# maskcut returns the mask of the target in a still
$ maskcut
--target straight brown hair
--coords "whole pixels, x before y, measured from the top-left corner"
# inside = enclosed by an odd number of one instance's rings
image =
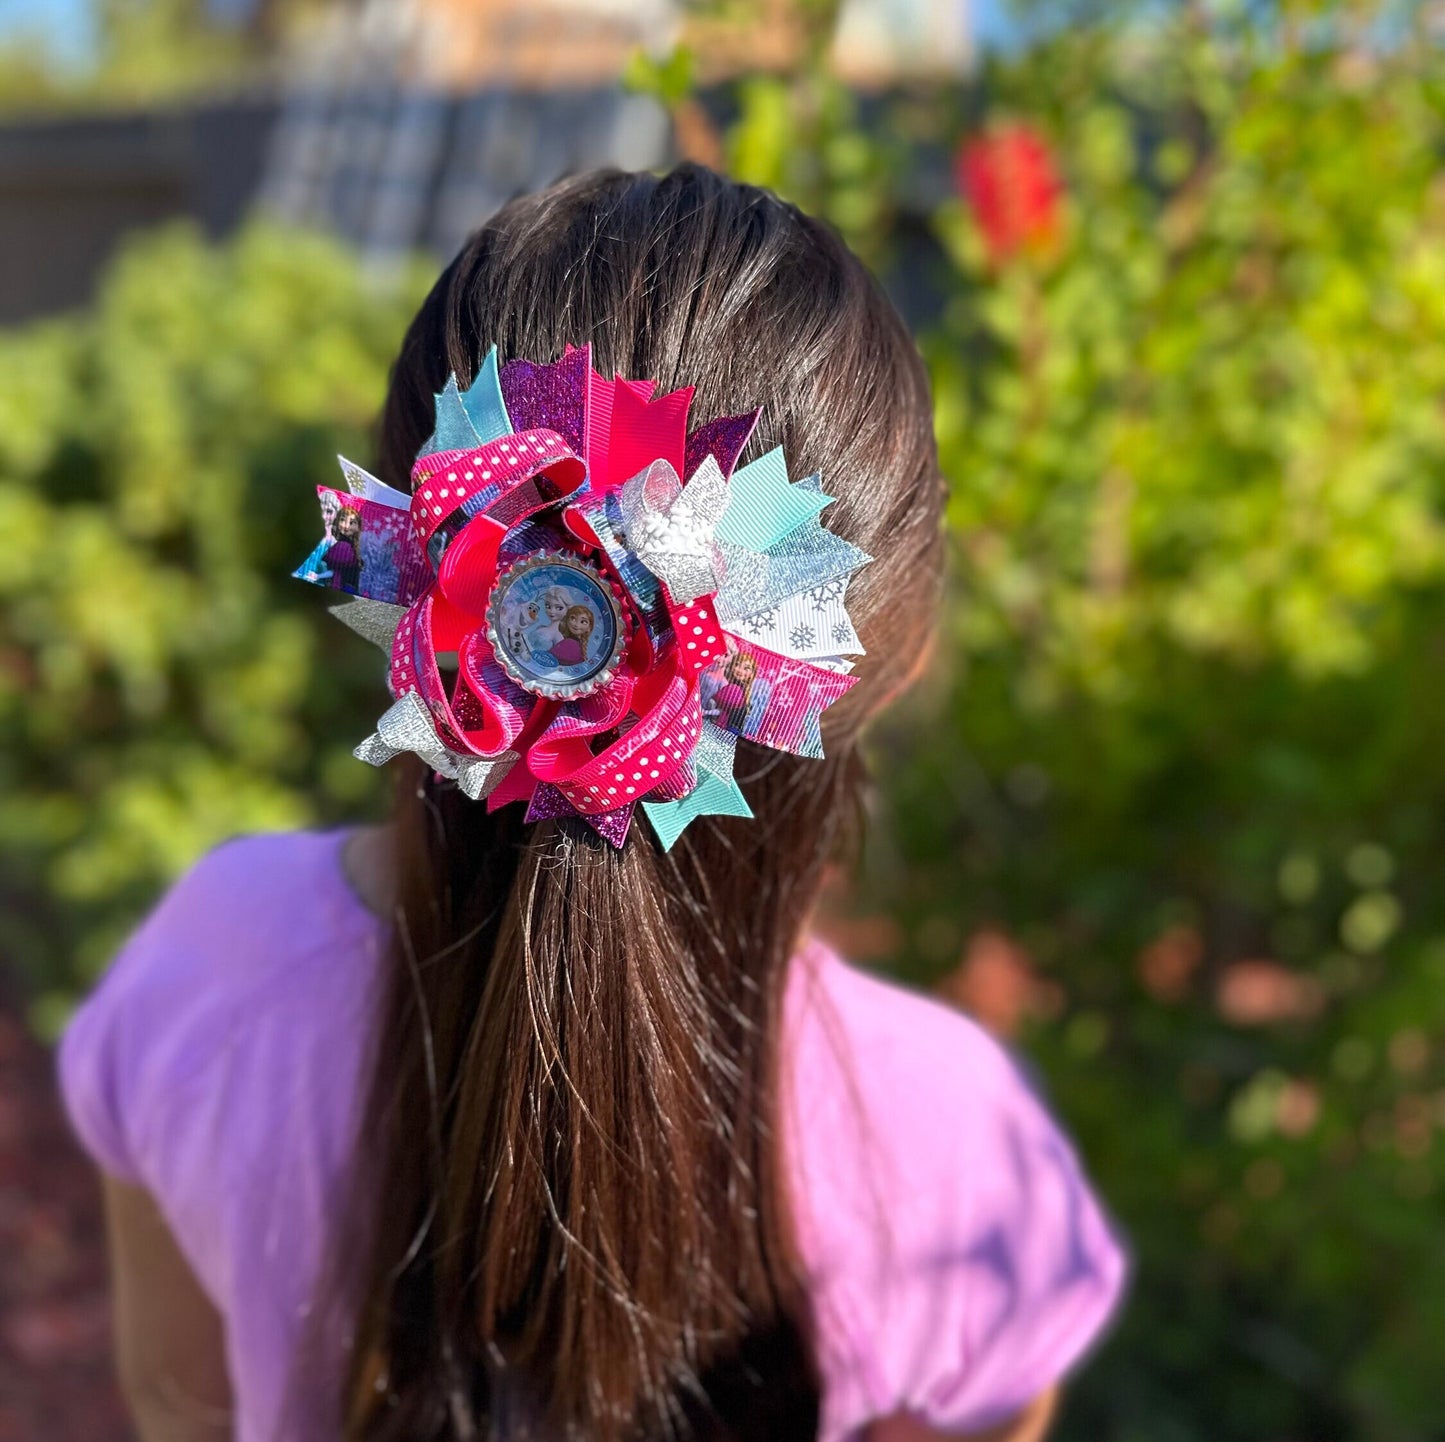
[[[380,429],[381,476],[404,488],[449,371],[466,384],[492,342],[501,357],[546,361],[589,341],[598,371],[695,389],[693,421],[764,407],[745,460],[781,443],[795,477],[820,471],[833,502],[825,524],[877,558],[851,582],[847,600],[865,647],[856,687],[824,717],[825,761],[793,758],[739,743],[736,774],[756,818],[703,818],[666,854],[642,825],[617,852],[577,822],[524,823],[519,805],[490,814],[417,764],[401,774],[392,829],[397,909],[352,1191],[360,1242],[330,1284],[354,1331],[342,1402],[353,1442],[534,1436],[604,1442],[673,1436],[798,1439],[816,1432],[818,1406],[806,1293],[793,1240],[778,1105],[782,988],[829,866],[856,832],[864,774],[857,743],[864,720],[905,683],[930,635],[938,602],[941,497],[926,376],[904,325],[864,268],[830,229],[767,193],[687,165],[664,176],[595,172],[512,202],[475,233],[421,306],[395,367]]]

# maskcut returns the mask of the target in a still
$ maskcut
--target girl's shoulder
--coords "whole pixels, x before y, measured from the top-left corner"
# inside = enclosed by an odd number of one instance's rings
[[[196,862],[174,882],[126,942],[71,1025],[67,1046],[87,1030],[86,1022],[124,1005],[147,1012],[161,1002],[172,1018],[187,1005],[204,1005],[218,1013],[297,998],[309,984],[325,985],[336,979],[335,971],[309,965],[311,958],[328,958],[376,923],[348,885],[341,863],[346,831],[296,831],[240,837],[220,845]],[[168,1019],[155,1014],[157,1027]]]
[[[824,1438],[847,1438],[875,1418],[907,1409],[946,1433],[979,1430],[1016,1412],[1060,1380],[1104,1330],[1123,1291],[1125,1257],[1070,1143],[1021,1065],[977,1024],[951,1007],[855,968],[815,941],[800,953],[788,988],[782,1120],[798,1247],[808,1284],[824,1378]]]
[[[178,879],[125,945],[67,1027],[58,1055],[62,1092],[74,1127],[97,1162],[112,1175],[144,1186],[164,1202],[195,1209],[198,1226],[208,1226],[204,1213],[257,1157],[276,1156],[298,1101],[316,1110],[312,1134],[320,1133],[328,1106],[339,1110],[331,1131],[340,1133],[344,1067],[361,1049],[371,1004],[381,928],[348,888],[341,865],[342,833],[301,831],[236,839],[215,849]]]
[[[945,1093],[966,1092],[972,1103],[971,1114],[981,1115],[983,1101],[1035,1090],[1014,1055],[974,1020],[954,1006],[900,982],[847,961],[817,938],[808,938],[795,959],[788,984],[786,1007],[788,1044],[796,1065],[809,1070],[815,1083],[825,1077],[837,1082],[856,1078],[865,1083],[868,1114],[885,1112],[918,1088],[943,1088]]]

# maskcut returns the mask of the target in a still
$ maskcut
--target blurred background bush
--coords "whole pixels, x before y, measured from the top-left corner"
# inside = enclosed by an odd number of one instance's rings
[[[540,184],[574,163],[704,158],[827,215],[884,277],[915,325],[935,379],[955,582],[938,655],[920,692],[875,740],[878,793],[867,861],[836,922],[854,953],[950,996],[1033,1057],[1137,1251],[1137,1287],[1122,1326],[1075,1389],[1060,1436],[1079,1442],[1425,1442],[1445,1436],[1445,886],[1445,523],[1445,67],[1437,7],[1313,3],[1028,9],[1007,20],[946,6],[772,1],[619,14],[522,81],[487,70],[377,74],[353,57],[395,45],[377,8],[117,1],[99,6],[84,64],[12,34],[0,104],[26,111],[0,133],[0,188],[16,146],[75,152],[90,125],[109,135],[165,93],[168,134],[217,102],[266,112],[254,194],[203,213],[184,183],[157,209],[194,217],[105,242],[91,273],[44,277],[70,308],[0,331],[0,828],[4,966],[35,1030],[48,1037],[159,888],[202,850],[234,832],[378,814],[386,784],[348,754],[376,713],[376,656],[287,576],[315,529],[310,484],[331,481],[336,450],[361,459],[400,332],[444,253],[511,187]],[[14,316],[40,307],[9,261],[0,299]],[[977,52],[984,17],[1004,42]]]

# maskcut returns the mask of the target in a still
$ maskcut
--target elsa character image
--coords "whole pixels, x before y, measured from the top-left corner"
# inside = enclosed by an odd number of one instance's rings
[[[294,574],[312,583],[330,583],[333,573],[326,564],[325,557],[333,542],[329,530],[322,538],[305,561]]]
[[[757,736],[771,695],[771,684],[760,674],[756,657],[750,652],[737,650],[713,663],[701,677],[699,691],[702,714],[726,729],[747,737]]]
[[[527,644],[534,654],[551,650],[563,637],[560,624],[573,600],[564,587],[553,585],[544,591],[540,600],[546,617],[530,627],[526,633]]]

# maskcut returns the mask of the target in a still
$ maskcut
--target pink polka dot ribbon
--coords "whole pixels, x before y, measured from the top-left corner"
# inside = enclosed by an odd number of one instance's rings
[[[538,780],[549,782],[583,815],[596,814],[647,797],[686,764],[700,734],[702,722],[695,680],[664,663],[636,684],[630,706],[638,722],[595,757],[584,736],[545,734],[529,751],[526,764]]]

